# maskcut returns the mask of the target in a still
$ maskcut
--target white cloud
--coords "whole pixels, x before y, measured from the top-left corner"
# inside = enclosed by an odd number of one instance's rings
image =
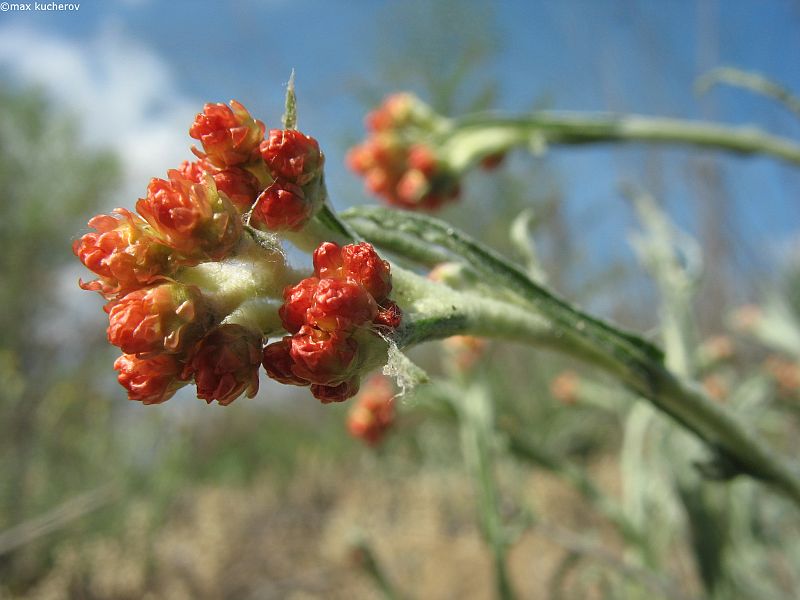
[[[80,117],[86,141],[95,145],[109,146],[119,153],[124,169],[124,181],[113,203],[131,206],[143,193],[150,177],[163,175],[167,169],[190,157],[187,131],[195,113],[201,108],[202,102],[190,99],[180,93],[173,81],[169,66],[153,51],[115,27],[107,27],[91,39],[75,41],[34,29],[9,26],[0,28],[0,64],[25,83],[42,86],[58,102]]]
[[[119,154],[123,168],[123,184],[107,201],[107,210],[121,205],[132,209],[137,198],[144,195],[150,177],[164,175],[167,169],[190,157],[188,127],[202,103],[189,99],[180,93],[173,81],[169,66],[154,52],[114,27],[107,27],[89,40],[74,41],[38,30],[6,26],[0,28],[0,65],[23,83],[43,87],[53,100],[80,118],[82,132],[87,143],[111,148]],[[91,274],[77,265],[64,270],[57,282],[59,307],[44,319],[41,332],[61,347],[70,348],[70,341],[79,340],[85,327],[101,327],[104,319],[97,302],[77,286],[78,276],[91,280]]]

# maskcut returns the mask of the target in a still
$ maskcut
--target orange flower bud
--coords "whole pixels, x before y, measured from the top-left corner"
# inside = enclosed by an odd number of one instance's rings
[[[370,243],[363,242],[344,246],[341,250],[342,264],[342,271],[345,276],[359,282],[374,297],[375,301],[380,303],[388,296],[392,289],[389,263],[381,258]]]
[[[402,312],[399,306],[394,302],[390,300],[385,300],[379,308],[379,310],[373,322],[376,325],[386,327],[393,329],[399,327],[402,319]]]
[[[107,305],[105,309],[109,316],[108,339],[110,343],[119,347],[127,354],[146,354],[163,352],[174,353],[181,352],[204,334],[213,318],[208,306],[198,288],[175,283],[166,283],[134,291]]]
[[[313,383],[328,386],[336,386],[350,378],[350,368],[356,357],[357,345],[353,339],[346,335],[337,331],[327,332],[305,325],[299,332],[292,337],[290,355],[293,361],[292,372],[298,377]]]
[[[256,395],[259,387],[258,373],[262,358],[262,339],[260,335],[242,326],[235,324],[222,324],[204,337],[191,352],[184,372],[184,376],[193,375],[197,388],[197,396],[209,403],[215,400],[221,405],[228,405],[244,393],[249,399]]]
[[[437,169],[437,161],[436,156],[431,148],[423,144],[414,144],[409,148],[408,155],[408,164],[411,169],[417,170],[427,177],[433,176]]]
[[[261,190],[261,186],[257,177],[245,169],[237,167],[231,167],[224,169],[218,169],[205,160],[201,160],[193,162],[184,161],[178,170],[182,176],[196,184],[205,184],[207,174],[211,176],[219,192],[224,193],[239,212],[243,213],[250,210]]]
[[[301,186],[306,185],[321,173],[324,160],[317,141],[313,137],[307,136],[296,130],[271,129],[267,138],[260,146],[261,155],[274,179],[283,179]]]
[[[321,278],[338,278],[342,277],[342,262],[341,249],[336,243],[330,242],[324,242],[313,252],[313,264],[316,275]]]
[[[114,364],[114,369],[119,372],[118,379],[119,383],[128,390],[128,399],[138,401],[146,405],[161,403],[171,398],[177,390],[187,384],[189,380],[181,379],[181,373],[183,366],[173,355],[163,354],[148,358],[140,358],[130,354],[124,354],[117,359]]]
[[[285,288],[283,294],[284,303],[279,310],[279,315],[284,326],[288,332],[295,333],[299,331],[301,327],[307,323],[307,312],[312,306],[319,279],[314,277],[301,280],[298,284]]]
[[[83,289],[97,291],[109,299],[129,292],[149,284],[170,271],[170,249],[157,241],[148,230],[144,221],[135,214],[121,208],[114,211],[115,215],[99,215],[92,218],[88,224],[96,232],[86,234],[73,243],[73,252],[86,267],[100,276],[97,280],[79,284]]]
[[[320,280],[314,292],[312,305],[307,312],[307,322],[324,331],[350,331],[359,325],[370,322],[374,319],[378,312],[378,308],[372,296],[359,284],[352,281],[332,279],[328,278]]]
[[[334,386],[323,385],[319,384],[312,384],[310,390],[313,396],[325,404],[344,401],[355,395],[358,391],[359,387],[359,380],[357,376],[349,380]]]
[[[395,421],[395,414],[394,395],[390,384],[386,377],[380,376],[375,376],[368,381],[348,415],[347,426],[351,435],[362,440],[371,446],[375,446],[381,442]]]
[[[148,195],[136,203],[137,210],[144,218],[165,240],[167,244],[189,258],[219,260],[227,254],[239,239],[242,229],[240,217],[231,203],[223,196],[218,193],[212,178],[208,175],[203,183],[194,183],[185,177],[177,170],[170,170],[168,174],[169,180],[153,178],[148,187]]]
[[[296,231],[302,228],[313,214],[313,206],[301,187],[283,180],[278,180],[265,189],[258,197],[250,221],[253,226],[271,231]]]
[[[281,383],[289,385],[308,386],[309,382],[296,376],[292,371],[293,360],[290,354],[292,336],[287,336],[282,339],[266,346],[263,351],[262,363],[269,377]]]
[[[243,105],[235,101],[231,101],[231,108],[222,103],[206,104],[203,112],[197,115],[188,135],[202,143],[205,155],[194,149],[192,150],[201,158],[205,158],[216,167],[223,168],[240,165],[251,161],[257,154],[259,144],[263,139],[266,128],[262,122],[253,119]]]
[[[460,371],[465,372],[471,369],[482,356],[487,345],[486,341],[478,337],[462,335],[447,337],[443,343],[454,364]]]
[[[570,370],[566,370],[553,379],[550,386],[550,391],[554,398],[567,405],[572,405],[576,403],[578,399],[578,393],[580,386],[580,378],[578,374]]]
[[[404,125],[411,117],[416,99],[410,93],[396,93],[386,97],[381,106],[367,115],[366,122],[367,128],[373,131],[382,131]]]

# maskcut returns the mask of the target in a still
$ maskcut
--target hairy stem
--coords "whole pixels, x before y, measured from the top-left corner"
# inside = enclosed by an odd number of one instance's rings
[[[441,153],[456,171],[463,171],[486,156],[504,152],[519,146],[543,147],[547,144],[565,144],[572,145],[613,142],[634,142],[687,145],[743,154],[765,154],[800,166],[800,145],[790,140],[769,134],[754,126],[728,126],[707,122],[648,116],[547,112],[539,112],[529,116],[511,117],[493,114],[473,115],[453,122],[453,127],[442,139]]]
[[[460,259],[487,279],[516,293],[521,302],[514,303],[498,298],[456,291],[399,268],[394,268],[395,297],[406,312],[403,325],[396,334],[396,342],[401,347],[459,334],[510,339],[554,349],[592,364],[616,378],[706,442],[738,471],[775,485],[800,505],[800,477],[790,466],[723,406],[709,399],[698,386],[673,373],[665,366],[662,354],[648,342],[585,313],[529,279],[521,270],[466,235],[435,219],[383,209],[361,207],[344,214],[348,223],[361,234],[361,222],[380,219],[384,229],[367,227],[371,241],[403,256],[403,234],[449,252],[454,261]],[[390,232],[384,239],[382,231]]]

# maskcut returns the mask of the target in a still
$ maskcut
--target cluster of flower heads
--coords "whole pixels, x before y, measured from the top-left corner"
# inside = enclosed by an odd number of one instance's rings
[[[367,381],[348,414],[347,423],[348,430],[352,436],[363,441],[368,445],[373,447],[379,445],[394,425],[396,416],[395,407],[395,395],[388,379],[384,376],[377,375]]]
[[[356,394],[359,387],[358,366],[364,362],[365,345],[360,342],[364,336],[381,329],[390,330],[399,326],[402,314],[398,306],[388,298],[391,288],[389,263],[381,259],[369,243],[352,244],[341,247],[331,241],[320,245],[313,254],[314,275],[284,289],[284,303],[279,312],[284,327],[290,335],[264,348],[264,365],[270,377],[283,383],[310,387],[312,394],[324,403],[342,401]]]
[[[88,222],[93,230],[74,242],[73,253],[98,277],[80,286],[99,293],[108,301],[104,309],[109,316],[108,340],[124,352],[115,363],[119,382],[128,390],[129,398],[149,405],[166,401],[180,388],[194,380],[199,398],[227,405],[244,393],[251,398],[258,390],[258,372],[262,362],[272,375],[274,350],[263,351],[264,334],[245,319],[243,323],[231,318],[231,306],[195,284],[187,274],[206,263],[235,259],[243,244],[244,225],[275,232],[301,230],[323,200],[322,184],[323,157],[316,140],[292,129],[267,129],[263,123],[252,118],[242,105],[234,101],[230,105],[207,104],[192,125],[188,134],[202,144],[202,150],[191,148],[198,160],[168,171],[166,179],[152,178],[146,196],[136,203],[137,214],[121,208],[108,215],[98,215]],[[321,399],[343,399],[352,394],[337,386],[346,382],[333,372],[350,368],[358,345],[352,331],[367,322],[388,326],[399,323],[399,310],[387,297],[391,288],[388,263],[381,261],[370,245],[362,244],[341,248],[337,267],[329,244],[322,244],[316,255],[318,283],[309,297],[309,315],[300,317],[293,287],[286,291],[287,304],[280,313],[297,342],[292,342],[292,383],[306,382]],[[357,390],[357,381],[351,369],[346,389]],[[280,298],[281,288],[263,293]]]
[[[382,105],[367,116],[366,126],[370,133],[367,139],[350,150],[347,157],[349,167],[364,178],[368,191],[383,198],[387,203],[401,208],[415,210],[436,210],[445,203],[457,199],[460,193],[459,178],[437,155],[434,147],[426,143],[425,139],[436,128],[438,117],[426,106],[412,95],[402,93],[389,96]]]

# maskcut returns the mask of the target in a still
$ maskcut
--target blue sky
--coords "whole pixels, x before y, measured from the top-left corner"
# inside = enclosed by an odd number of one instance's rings
[[[0,12],[0,70],[15,80],[42,85],[83,120],[89,141],[115,146],[126,162],[126,182],[110,204],[131,204],[144,189],[147,181],[188,156],[187,127],[204,102],[238,98],[267,123],[276,123],[282,111],[283,87],[291,68],[297,70],[301,128],[316,136],[327,150],[329,177],[338,206],[362,199],[359,185],[343,166],[344,141],[360,135],[364,105],[359,93],[365,83],[382,92],[392,92],[377,49],[395,40],[414,44],[406,17],[425,3],[412,1],[238,0],[229,1],[84,0],[76,12]],[[489,2],[490,11],[478,11],[474,28],[490,30],[498,47],[476,75],[500,82],[497,108],[521,112],[543,97],[552,109],[626,111],[691,118],[712,118],[731,123],[755,122],[776,133],[800,139],[800,124],[781,107],[746,92],[721,88],[702,99],[692,93],[693,80],[706,69],[724,64],[760,71],[800,91],[800,3],[787,0],[518,1]],[[585,243],[606,248],[598,257],[622,247],[632,222],[602,207],[620,205],[616,187],[621,178],[642,181],[649,165],[659,165],[658,189],[679,222],[691,230],[698,201],[688,154],[681,151],[645,152],[619,148],[556,149],[549,159],[560,176],[572,215],[603,213]],[[728,208],[760,260],[782,251],[795,239],[800,209],[795,198],[800,180],[795,170],[770,160],[721,157],[717,162],[725,178]],[[458,44],[457,22],[446,19],[426,30],[436,32],[443,54]]]

